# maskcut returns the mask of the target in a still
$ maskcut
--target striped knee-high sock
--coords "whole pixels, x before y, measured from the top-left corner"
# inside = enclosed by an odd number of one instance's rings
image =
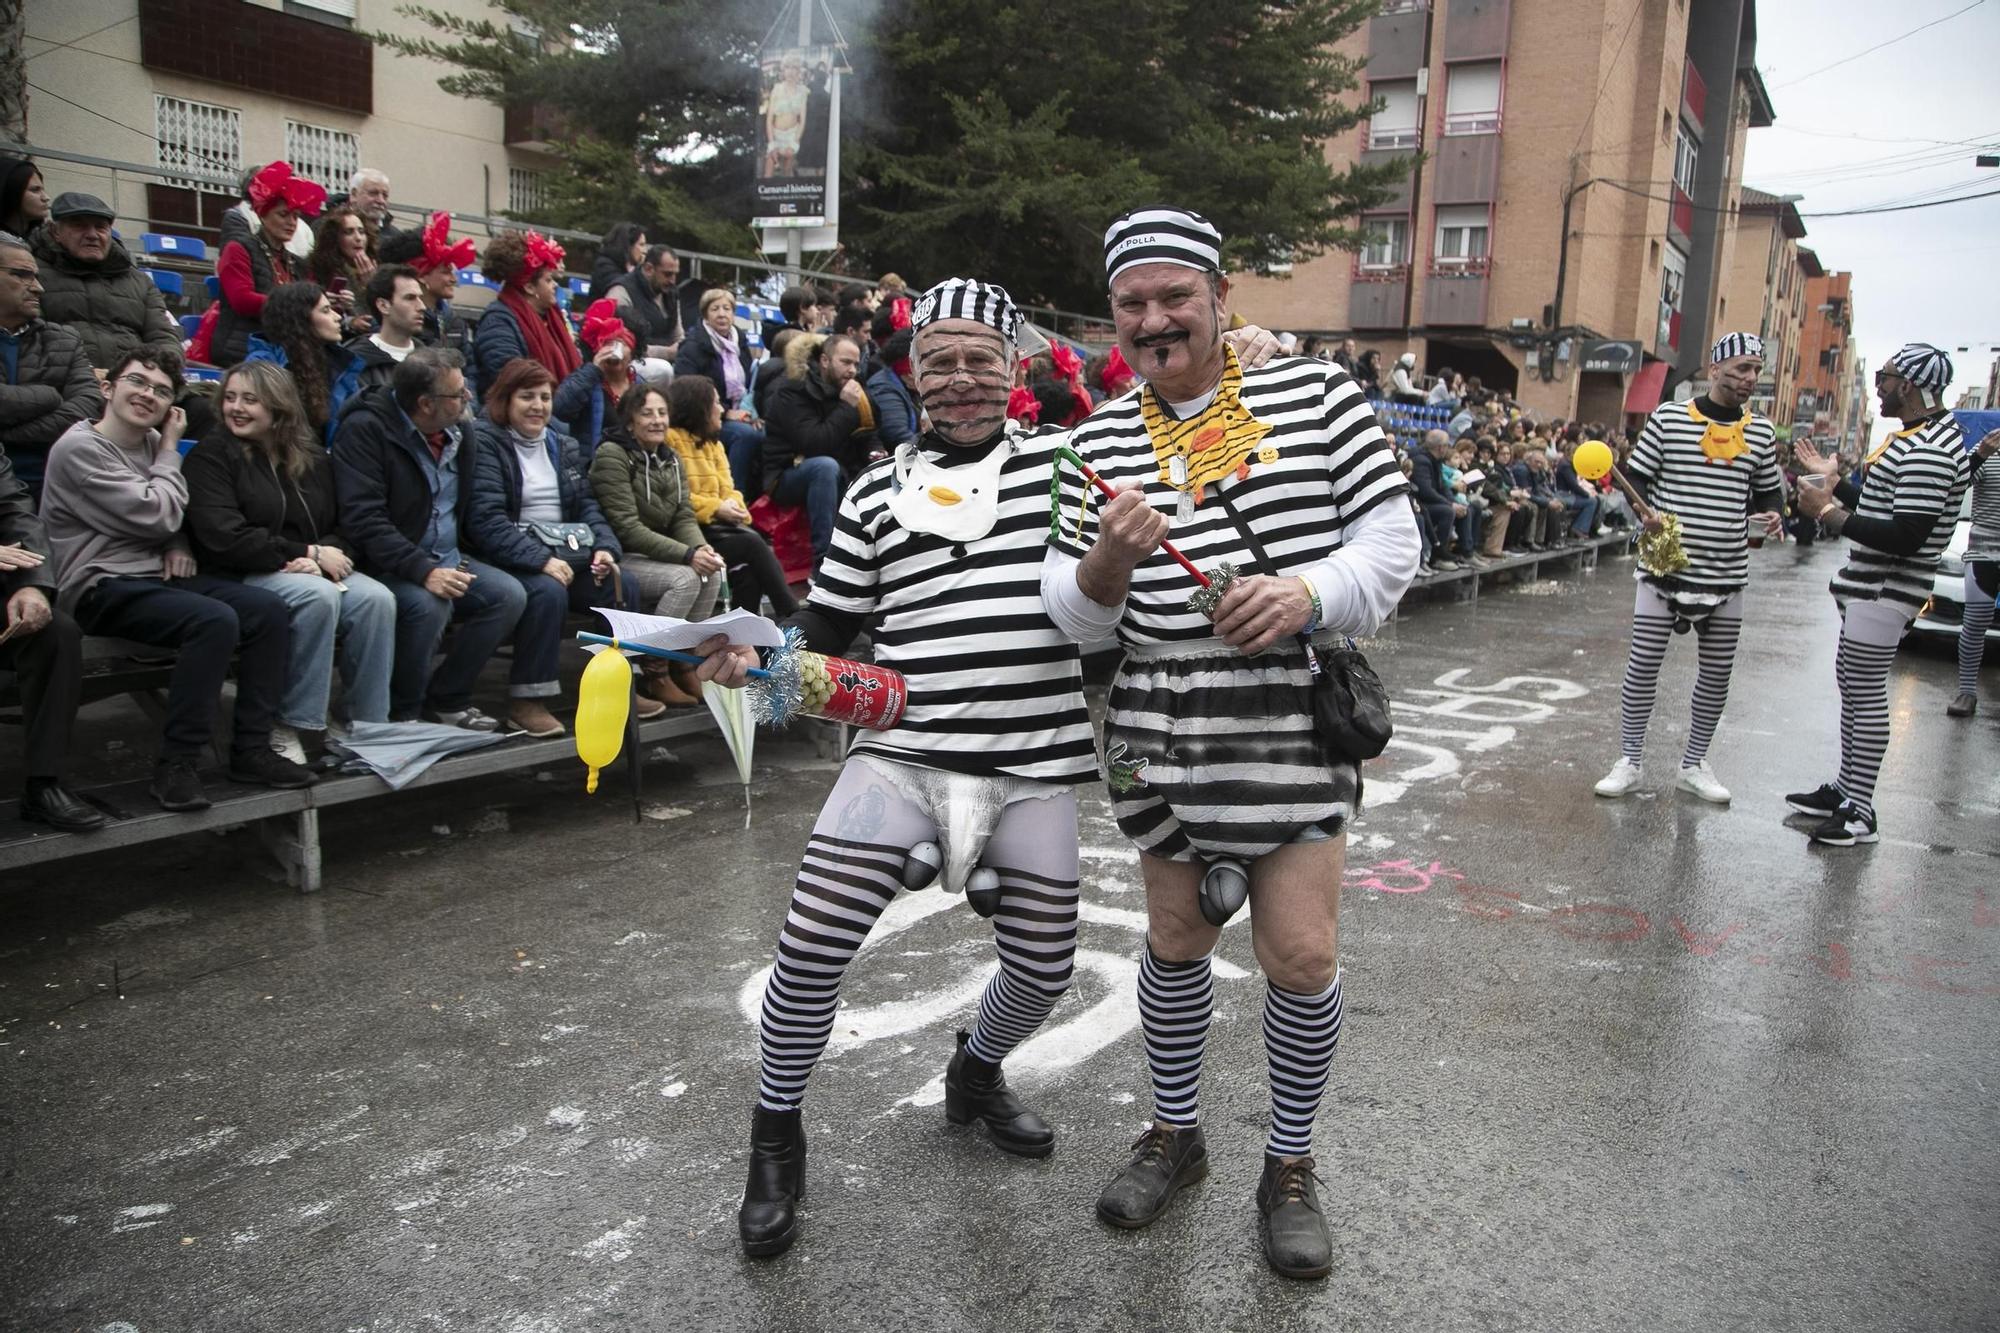
[[[1872,796],[1889,740],[1888,680],[1897,648],[1844,640],[1840,648],[1843,716],[1837,789],[1871,819],[1875,815]]]
[[[1634,764],[1641,763],[1645,738],[1656,699],[1658,679],[1671,633],[1672,617],[1635,614],[1627,665],[1620,697],[1620,734],[1622,751]]]
[[[1312,1132],[1340,1034],[1342,1015],[1342,981],[1338,969],[1332,983],[1316,994],[1295,994],[1268,982],[1263,1024],[1271,1084],[1272,1122],[1265,1152],[1278,1156],[1306,1156],[1312,1153]]]
[[[799,1107],[807,1081],[828,1044],[846,969],[880,915],[897,893],[906,849],[843,840],[815,833],[809,840],[762,1003],[760,1019],[760,1106],[770,1111],[788,1111]]]
[[[1682,764],[1684,768],[1696,766],[1704,760],[1727,701],[1734,659],[1739,645],[1742,622],[1739,618],[1722,619],[1712,616],[1698,628],[1698,666],[1692,701],[1690,723]]]
[[[1207,956],[1184,962],[1160,961],[1147,944],[1142,957],[1138,981],[1138,1000],[1153,1090],[1155,1123],[1174,1128],[1190,1128],[1198,1123],[1198,1086],[1203,1050],[1212,1015],[1213,995],[1211,959]]]
[[[1959,692],[1977,695],[1986,637],[1995,619],[1995,605],[1993,597],[1985,593],[1968,573],[1966,580],[1966,597],[1958,646]]]
[[[1019,870],[1001,870],[1002,897],[993,919],[1000,966],[982,995],[978,1016],[967,1041],[968,1053],[980,1060],[997,1064],[1038,1029],[1071,984],[1077,935],[1079,888],[1077,881],[1050,879]]]

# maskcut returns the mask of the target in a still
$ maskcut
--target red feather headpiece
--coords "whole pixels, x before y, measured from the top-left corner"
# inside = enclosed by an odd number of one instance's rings
[[[1122,355],[1122,350],[1115,346],[1111,351],[1102,374],[1103,383],[1108,394],[1115,397],[1126,391],[1136,377],[1133,371]]]
[[[632,331],[618,314],[616,303],[607,297],[592,303],[585,312],[579,336],[585,348],[594,353],[608,340],[621,340],[636,354],[637,344]]]
[[[514,285],[524,287],[533,281],[538,273],[546,269],[562,273],[566,253],[561,245],[533,231],[526,233],[526,262],[524,268],[513,280]]]
[[[248,195],[253,210],[261,217],[280,204],[285,205],[306,219],[316,217],[325,204],[327,196],[325,189],[312,181],[294,176],[290,163],[276,160],[258,171],[249,182]]]
[[[422,233],[423,255],[412,265],[422,274],[447,266],[457,269],[469,266],[476,259],[476,245],[469,237],[454,244],[450,239],[451,215],[445,211],[432,214]]]

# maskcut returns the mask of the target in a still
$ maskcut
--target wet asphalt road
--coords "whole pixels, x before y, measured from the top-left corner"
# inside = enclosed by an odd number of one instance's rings
[[[502,778],[328,814],[326,893],[303,899],[274,884],[247,832],[76,863],[0,889],[1,1328],[105,1330],[1098,1329],[1994,1329],[2000,1307],[2000,689],[1972,723],[1945,719],[1953,672],[1943,657],[1906,651],[1895,674],[1896,733],[1880,793],[1884,842],[1871,850],[1817,851],[1784,822],[1780,793],[1827,780],[1835,763],[1830,552],[1760,552],[1734,696],[1712,759],[1737,800],[1721,810],[1670,790],[1694,654],[1675,641],[1641,795],[1612,804],[1588,789],[1615,756],[1615,704],[1630,597],[1629,565],[1409,613],[1371,647],[1401,703],[1402,742],[1370,772],[1372,806],[1355,829],[1342,926],[1348,1021],[1318,1142],[1337,1249],[1332,1281],[1295,1286],[1262,1268],[1251,1205],[1266,1114],[1256,975],[1245,930],[1226,933],[1203,1100],[1215,1171],[1147,1233],[1110,1234],[1090,1209],[1148,1108],[1131,988],[1142,923],[1135,865],[1094,789],[1084,803],[1086,924],[1077,988],[1009,1069],[1063,1136],[1053,1160],[1025,1164],[942,1122],[937,1081],[991,959],[989,936],[963,904],[933,892],[901,899],[854,972],[834,1051],[813,1082],[805,1238],[772,1264],[741,1260],[732,1228],[754,1079],[753,1002],[807,828],[834,771],[803,741],[763,743],[750,816],[718,747],[695,743],[644,824],[569,772]]]

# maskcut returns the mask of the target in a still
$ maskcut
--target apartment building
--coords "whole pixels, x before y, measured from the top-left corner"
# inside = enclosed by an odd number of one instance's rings
[[[1741,189],[1734,259],[1724,290],[1727,310],[1733,312],[1732,327],[1759,333],[1765,344],[1764,369],[1749,406],[1773,421],[1784,434],[1793,418],[1800,361],[1800,345],[1806,314],[1806,279],[1824,274],[1815,251],[1798,244],[1807,231],[1797,209],[1798,196],[1777,196],[1747,187]]]
[[[1774,117],[1756,65],[1754,0],[1385,0],[1382,11],[1342,49],[1366,63],[1366,93],[1383,107],[1351,140],[1325,146],[1334,165],[1424,155],[1390,199],[1362,219],[1372,239],[1359,254],[1336,253],[1298,264],[1288,278],[1245,278],[1236,285],[1233,308],[1273,328],[1347,336],[1390,357],[1412,349],[1428,373],[1447,367],[1513,393],[1538,412],[1611,420],[1655,406],[1664,392],[1699,369],[1716,329],[1734,325],[1729,291],[1745,135]]]
[[[116,207],[124,234],[155,230],[199,235],[212,243],[221,213],[234,204],[243,171],[280,158],[333,192],[345,191],[351,174],[362,165],[383,170],[392,180],[392,201],[410,218],[418,207],[487,216],[536,212],[543,173],[554,164],[534,116],[447,94],[437,84],[450,67],[392,53],[368,40],[367,30],[419,36],[432,30],[398,11],[395,0],[94,0],[86,5],[27,0],[25,53],[30,89],[29,141],[42,155],[50,192],[81,188]],[[435,9],[488,20],[495,12],[479,0],[428,0]],[[95,163],[63,160],[57,153],[97,159]]]
[[[1806,312],[1799,345],[1800,368],[1795,384],[1790,421],[1793,439],[1809,439],[1850,449],[1857,443],[1854,433],[1860,416],[1854,405],[1854,381],[1859,372],[1859,359],[1854,350],[1853,331],[1852,274],[1845,271],[1831,271],[1805,279]],[[1866,385],[1861,391],[1865,405]]]

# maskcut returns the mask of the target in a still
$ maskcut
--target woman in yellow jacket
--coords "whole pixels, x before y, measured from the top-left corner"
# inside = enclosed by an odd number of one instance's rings
[[[690,505],[707,541],[725,560],[733,606],[758,611],[764,598],[770,599],[773,618],[781,621],[795,612],[798,605],[768,540],[752,525],[746,500],[732,479],[727,453],[721,440],[724,407],[714,382],[702,375],[677,375],[668,389],[669,419],[668,443],[679,458],[689,489]]]

